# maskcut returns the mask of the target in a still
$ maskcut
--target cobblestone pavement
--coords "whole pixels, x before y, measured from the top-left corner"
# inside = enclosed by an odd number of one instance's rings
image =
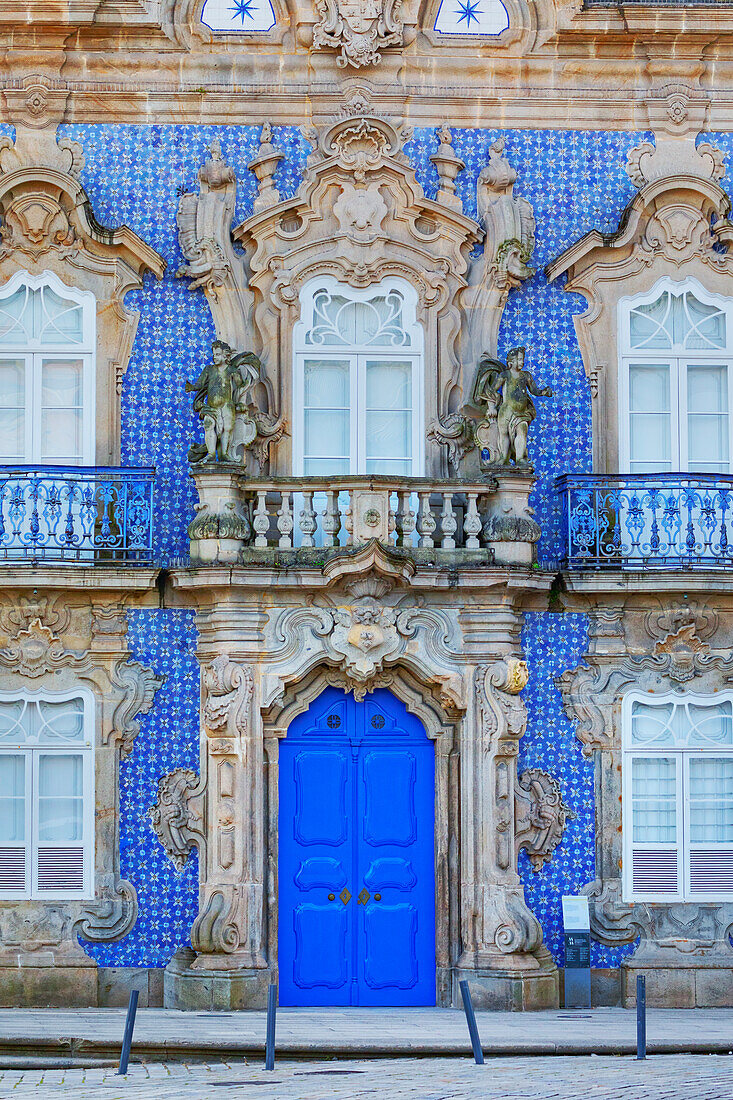
[[[115,1077],[113,1069],[0,1071],[0,1100],[34,1097],[39,1100],[67,1097],[81,1100],[219,1100],[255,1097],[259,1100],[355,1100],[378,1097],[387,1100],[556,1100],[730,1100],[733,1096],[733,1055],[659,1055],[638,1063],[633,1057],[596,1056],[509,1058],[491,1059],[482,1068],[463,1058],[400,1059],[365,1061],[291,1062],[278,1064],[274,1072],[266,1073],[261,1064],[162,1064],[134,1065],[126,1078]]]

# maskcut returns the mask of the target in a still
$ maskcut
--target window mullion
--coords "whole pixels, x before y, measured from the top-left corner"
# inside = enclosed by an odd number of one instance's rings
[[[690,887],[690,847],[688,801],[690,789],[689,780],[689,753],[680,753],[680,776],[678,780],[678,826],[680,839],[681,875],[681,894],[684,900],[688,899]]]
[[[687,362],[680,357],[671,359],[671,369],[674,373],[674,378],[670,387],[671,399],[673,403],[672,420],[677,426],[676,436],[677,456],[677,462],[676,469],[683,473],[689,470],[688,420],[687,369]]]

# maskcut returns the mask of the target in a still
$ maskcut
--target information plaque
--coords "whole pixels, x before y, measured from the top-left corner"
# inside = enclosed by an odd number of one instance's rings
[[[563,896],[562,901],[564,933],[565,962],[564,979],[564,1004],[566,1008],[591,1008],[590,947],[590,932],[588,898],[582,896]]]

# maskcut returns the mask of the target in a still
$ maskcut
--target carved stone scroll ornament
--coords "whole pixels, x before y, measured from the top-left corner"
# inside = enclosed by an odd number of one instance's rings
[[[402,18],[402,0],[316,0],[316,7],[320,20],[314,27],[313,42],[314,49],[333,48],[340,50],[337,60],[337,66],[359,68],[380,63],[381,59],[380,51],[388,47],[404,45],[404,28]]]
[[[505,145],[504,138],[491,145],[489,163],[481,172],[477,182],[477,204],[479,221],[485,229],[483,254],[473,261],[469,275],[469,286],[463,294],[464,324],[462,347],[462,358],[465,363],[476,364],[482,355],[496,356],[498,328],[509,291],[534,274],[533,268],[528,266],[535,244],[535,222],[533,209],[528,200],[514,195],[517,173],[504,155]]]
[[[123,697],[116,707],[113,714],[113,735],[120,740],[120,756],[125,757],[131,753],[135,738],[139,732],[141,726],[136,716],[147,714],[152,707],[155,694],[165,681],[165,676],[158,675],[135,660],[119,660],[115,667],[112,679],[116,687],[122,690]]]
[[[202,809],[200,802],[199,777],[192,769],[178,768],[164,776],[158,781],[158,793],[155,805],[147,811],[153,828],[161,844],[178,871],[182,870],[193,848],[203,842],[204,832]]]
[[[524,771],[519,777],[515,789],[515,851],[517,856],[522,848],[526,851],[534,872],[539,872],[545,863],[550,862],[554,851],[561,841],[567,821],[575,817],[574,812],[564,805],[560,785],[557,779],[540,769],[535,768]]]
[[[250,669],[235,662],[226,654],[221,654],[206,667],[203,674],[204,688],[203,719],[206,730],[209,735],[223,736],[231,738],[239,738],[246,734],[249,721],[249,711],[253,690],[253,677]]]

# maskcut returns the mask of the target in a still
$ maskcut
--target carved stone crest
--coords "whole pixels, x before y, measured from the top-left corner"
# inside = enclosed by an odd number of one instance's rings
[[[66,649],[62,641],[37,617],[32,620],[27,628],[20,631],[7,647],[0,650],[0,661],[7,666],[12,667],[21,674],[34,678],[67,665],[78,666],[85,662],[86,653],[77,653]]]
[[[403,45],[402,0],[317,0],[316,5],[320,19],[314,28],[313,44],[315,48],[337,48],[340,52],[336,63],[341,67],[351,66],[357,68],[378,64],[381,60],[380,52],[383,48]]]
[[[345,669],[355,678],[361,681],[368,679],[381,669],[386,658],[397,652],[400,646],[400,639],[396,625],[396,612],[391,608],[384,607],[374,597],[364,596],[351,608],[337,610],[334,615],[334,628],[329,640],[331,648],[342,656]]]
[[[360,188],[344,183],[341,194],[334,204],[334,212],[344,233],[352,240],[359,243],[371,243],[378,235],[383,221],[387,214],[387,207],[376,185]]]

